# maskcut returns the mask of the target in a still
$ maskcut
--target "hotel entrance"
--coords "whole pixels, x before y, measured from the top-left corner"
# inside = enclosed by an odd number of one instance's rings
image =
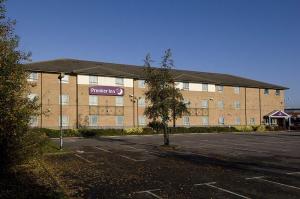
[[[264,116],[264,123],[269,126],[276,126],[283,129],[288,129],[290,125],[291,119],[290,115],[289,115],[283,111],[281,111],[275,110]]]

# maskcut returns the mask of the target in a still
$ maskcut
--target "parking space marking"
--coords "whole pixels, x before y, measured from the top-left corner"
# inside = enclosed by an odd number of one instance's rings
[[[154,189],[150,190],[146,190],[144,191],[134,192],[139,194],[142,193],[146,193],[153,196],[154,197],[159,199],[163,199],[161,197],[153,193],[153,191],[158,191],[161,189]]]
[[[92,162],[85,158],[77,154],[74,154],[75,156],[83,160],[88,163],[92,163]]]
[[[296,175],[300,174],[300,172],[290,172],[285,174],[289,175]]]
[[[124,155],[119,155],[119,156],[130,160],[136,162],[140,162],[145,161],[147,160],[139,160],[132,158],[129,157]]]
[[[300,188],[295,186],[285,184],[269,180],[263,179],[265,176],[258,176],[256,177],[246,178],[246,180],[257,180],[266,182],[270,183],[275,184],[286,187],[300,190]]]
[[[96,149],[101,150],[108,153],[112,153],[112,152],[105,149],[99,147],[95,147]]]
[[[250,199],[250,198],[234,192],[228,190],[214,185],[212,185],[217,183],[215,182],[207,182],[209,183],[194,184],[194,186],[206,186],[220,190],[224,192],[230,193],[230,194],[238,196],[242,198],[249,199]]]

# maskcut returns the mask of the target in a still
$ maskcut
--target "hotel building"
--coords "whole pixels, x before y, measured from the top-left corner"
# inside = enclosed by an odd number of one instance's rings
[[[96,128],[122,128],[142,126],[147,125],[148,120],[144,115],[144,110],[147,105],[144,95],[146,88],[144,77],[144,68],[139,66],[67,59],[54,60],[30,63],[24,65],[29,74],[28,79],[31,92],[28,98],[38,97],[41,115],[32,119],[32,126],[47,128],[59,128],[61,119],[64,128],[79,128],[83,127]],[[266,118],[271,112],[284,110],[284,92],[287,88],[280,86],[249,79],[226,74],[211,73],[181,70],[172,70],[176,83],[176,87],[180,88],[184,98],[188,105],[190,114],[176,120],[176,126],[211,126],[224,125],[228,126],[235,125],[258,125],[266,123],[280,123],[280,118]],[[61,72],[65,74],[62,80],[62,96],[60,101],[60,82],[58,78]],[[60,103],[62,103],[62,118],[60,118]]]

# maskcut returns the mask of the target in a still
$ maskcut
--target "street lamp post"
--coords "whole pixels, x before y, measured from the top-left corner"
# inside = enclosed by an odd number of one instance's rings
[[[58,77],[58,78],[60,82],[60,150],[64,149],[63,148],[63,138],[62,123],[62,79],[63,79],[65,74],[64,73],[60,73]]]

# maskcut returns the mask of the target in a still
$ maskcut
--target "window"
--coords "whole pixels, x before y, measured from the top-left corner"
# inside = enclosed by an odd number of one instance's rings
[[[118,85],[124,85],[124,79],[122,78],[116,78],[115,80],[115,84]]]
[[[221,116],[220,118],[219,116],[218,123],[220,125],[224,125],[225,124],[224,120],[225,121],[223,116]]]
[[[208,100],[201,100],[201,108],[208,108]]]
[[[269,89],[264,89],[264,93],[265,95],[269,95]]]
[[[183,82],[183,89],[185,90],[189,90],[189,83],[185,82]]]
[[[208,84],[202,84],[202,91],[208,91]]]
[[[124,124],[124,116],[116,116],[116,125],[119,126],[123,126]]]
[[[235,120],[235,125],[240,125],[241,123],[240,117],[236,117]]]
[[[138,87],[141,88],[145,88],[145,80],[138,80]]]
[[[98,115],[90,115],[89,118],[89,126],[93,127],[98,126]]]
[[[62,83],[69,83],[69,75],[64,75],[64,77],[62,79]]]
[[[32,93],[28,95],[28,99],[31,101],[35,101],[33,100],[38,97],[38,95],[34,93]]]
[[[240,92],[240,87],[234,87],[234,92],[235,94],[239,94]]]
[[[38,120],[37,116],[31,116],[30,118],[30,122],[29,123],[31,127],[37,127],[38,125]]]
[[[224,91],[224,87],[222,85],[218,85],[217,88],[218,93],[219,92],[223,92]]]
[[[68,127],[69,125],[69,117],[65,115],[62,116],[62,128],[63,127]],[[60,118],[61,119],[59,115],[59,126],[61,125],[60,122],[61,122]]]
[[[218,101],[217,104],[218,108],[220,109],[224,109],[224,101]]]
[[[188,116],[183,116],[183,125],[185,126],[189,126],[190,125],[189,118]]]
[[[255,118],[250,118],[250,125],[255,125]]]
[[[124,100],[123,96],[116,96],[115,100],[116,98],[116,106],[124,106]]]
[[[98,83],[98,77],[96,76],[89,76],[89,84],[93,84],[97,85]]]
[[[146,124],[145,116],[140,116],[138,117],[139,125],[143,126],[147,125]]]
[[[38,74],[39,73],[33,72],[29,74],[27,80],[28,81],[37,81],[38,79]]]
[[[234,108],[236,109],[240,109],[240,101],[234,101]]]
[[[61,94],[62,100],[62,104],[60,100],[61,100],[60,95],[59,98],[59,104],[66,105],[70,104],[69,103],[69,95],[67,95],[63,94],[62,96]]]
[[[138,100],[138,106],[141,107],[145,107],[145,99],[146,98],[142,97]]]
[[[280,90],[278,88],[275,92],[276,97],[277,96],[280,96]]]
[[[92,106],[97,106],[98,104],[98,96],[90,95],[89,98],[89,105]]]
[[[190,106],[190,101],[188,99],[184,99],[183,103],[187,105],[185,106],[189,108]]]
[[[202,125],[209,125],[209,120],[208,116],[202,116]]]

